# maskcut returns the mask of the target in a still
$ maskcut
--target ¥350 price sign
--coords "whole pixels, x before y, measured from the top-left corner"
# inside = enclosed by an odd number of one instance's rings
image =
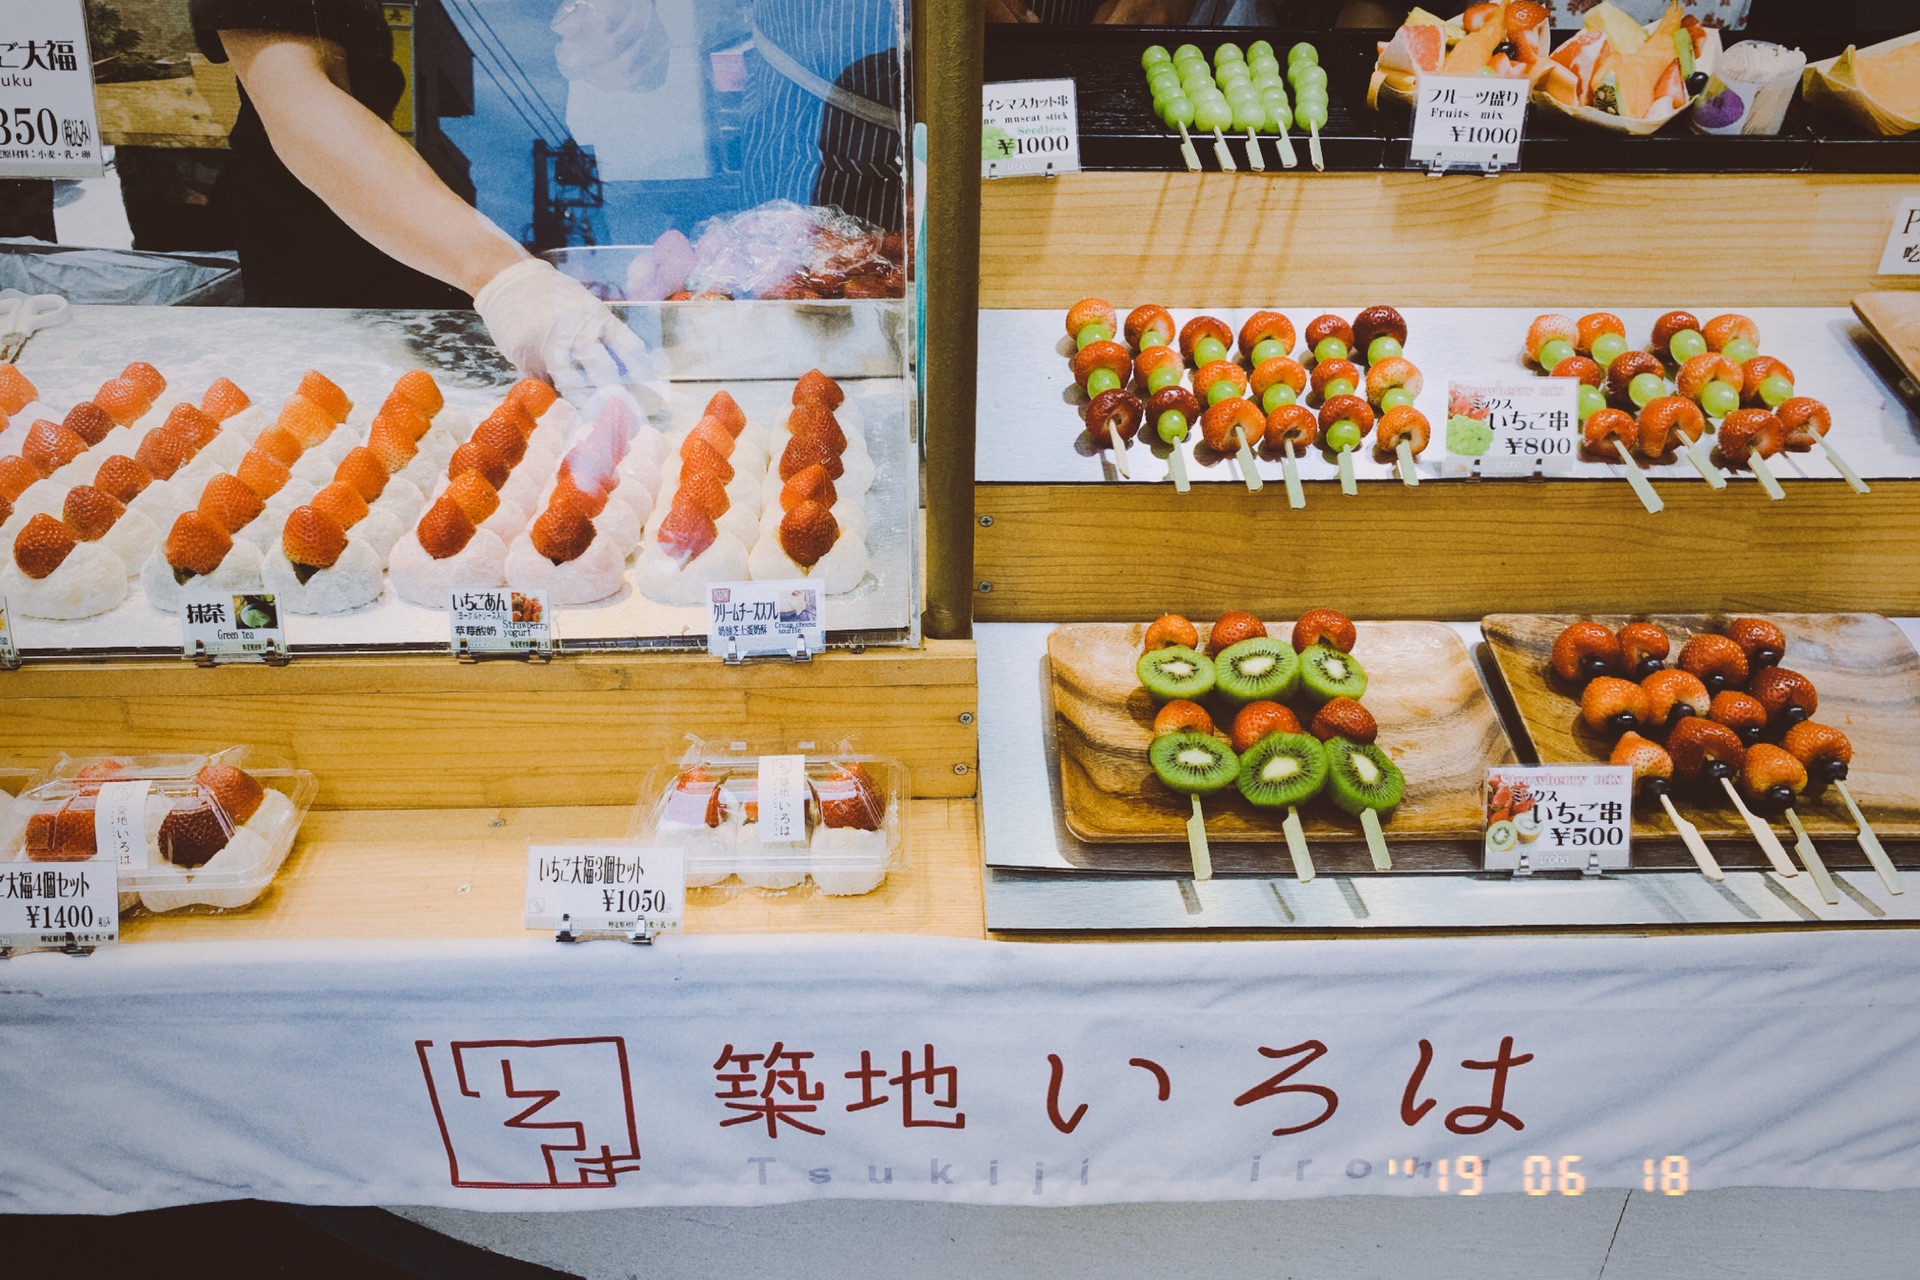
[[[0,107],[0,178],[96,178],[104,172],[82,0],[0,0]]]
[[[1488,172],[1518,167],[1529,90],[1525,82],[1481,77],[1453,77],[1424,75],[1419,78],[1413,112],[1409,166],[1434,171],[1465,169]]]
[[[1541,766],[1504,766],[1489,770],[1486,785],[1485,869],[1525,873],[1544,870],[1577,870],[1589,874],[1628,868],[1630,860],[1632,809],[1632,770],[1622,765],[1545,765]]]
[[[1450,383],[1443,469],[1448,475],[1523,476],[1537,472],[1563,475],[1572,473],[1580,445],[1577,411],[1577,378],[1538,378],[1510,385],[1471,385]]]

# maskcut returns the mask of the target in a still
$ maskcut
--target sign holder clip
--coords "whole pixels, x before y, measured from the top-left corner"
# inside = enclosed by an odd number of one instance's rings
[[[563,914],[560,926],[554,937],[555,943],[576,944],[584,941],[608,939],[621,939],[637,946],[652,946],[657,933],[653,925],[643,922],[639,928],[632,930],[613,930],[607,931],[585,930],[574,931],[571,914]]]

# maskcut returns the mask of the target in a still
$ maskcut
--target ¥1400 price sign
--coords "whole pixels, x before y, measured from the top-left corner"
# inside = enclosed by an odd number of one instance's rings
[[[111,857],[101,856],[87,861],[10,863],[0,871],[0,952],[51,947],[90,947],[118,942],[118,863]]]
[[[1486,819],[1483,866],[1489,870],[1515,871],[1576,870],[1590,874],[1628,868],[1630,860],[1632,813],[1632,770],[1622,765],[1543,765],[1539,766],[1502,766],[1489,770],[1485,789]]]

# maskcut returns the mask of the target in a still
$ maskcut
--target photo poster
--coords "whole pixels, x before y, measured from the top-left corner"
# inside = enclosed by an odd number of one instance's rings
[[[549,258],[608,302],[703,298],[904,298],[906,209],[903,0],[319,0],[285,6],[289,33],[335,40],[345,53],[351,95],[392,126],[445,186],[515,240]],[[77,302],[175,302],[200,284],[211,255],[238,254],[242,288],[232,301],[258,305],[466,307],[468,296],[360,242],[285,166],[242,87],[219,27],[224,0],[59,0],[83,7],[106,165],[102,178],[45,180],[1,172],[0,234],[61,246],[174,257],[202,268],[173,289],[134,277],[160,275],[153,260],[124,272],[124,296],[79,296],[58,252],[13,254],[0,285],[67,292]],[[258,5],[246,9],[250,29],[260,26]]]

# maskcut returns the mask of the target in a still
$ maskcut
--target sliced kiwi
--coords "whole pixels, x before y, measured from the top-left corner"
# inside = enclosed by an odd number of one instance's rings
[[[1241,757],[1238,787],[1248,801],[1258,806],[1279,808],[1303,804],[1321,791],[1328,774],[1327,754],[1318,739],[1306,733],[1272,733],[1260,740]]]
[[[1227,743],[1211,735],[1192,731],[1183,731],[1165,735],[1153,741],[1149,753],[1152,766],[1157,776],[1172,790],[1186,794],[1212,795],[1232,785],[1240,769],[1239,760]]]
[[[1290,644],[1270,637],[1253,637],[1230,646],[1215,656],[1215,690],[1236,708],[1260,700],[1285,701],[1297,691],[1299,683],[1299,661]]]
[[[1210,659],[1192,649],[1182,646],[1172,646],[1143,653],[1136,665],[1137,676],[1151,695],[1160,700],[1184,699],[1197,700],[1214,689],[1216,675],[1215,665]]]
[[[1404,775],[1383,750],[1373,744],[1358,744],[1336,736],[1325,743],[1328,760],[1328,791],[1335,804],[1357,817],[1363,810],[1390,811],[1402,800],[1405,784]]]
[[[1363,696],[1367,687],[1367,677],[1363,667],[1351,654],[1343,653],[1323,643],[1315,643],[1300,652],[1300,685],[1314,702],[1322,704],[1337,697],[1347,697],[1357,701]]]
[[[1519,843],[1519,837],[1516,824],[1509,820],[1501,820],[1490,824],[1485,833],[1485,848],[1489,853],[1498,854],[1509,852]]]
[[[1531,842],[1537,839],[1543,834],[1544,826],[1536,809],[1526,809],[1515,814],[1512,821],[1521,842]]]

